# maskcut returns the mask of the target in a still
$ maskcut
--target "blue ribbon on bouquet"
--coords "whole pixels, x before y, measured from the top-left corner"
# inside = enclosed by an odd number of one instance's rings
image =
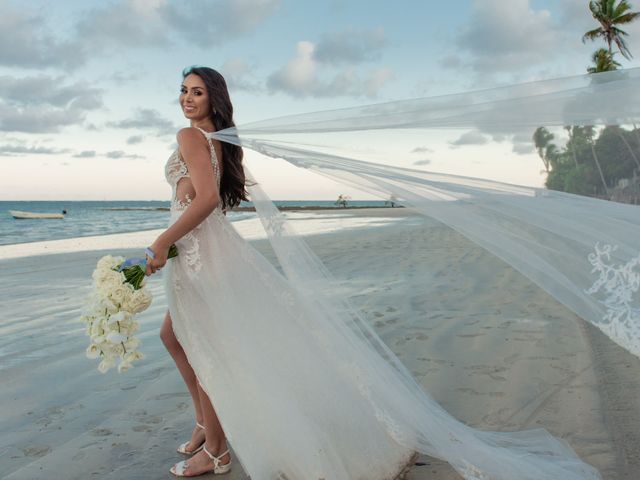
[[[129,267],[139,265],[145,270],[147,265],[147,258],[137,257],[132,257],[125,260],[119,268],[118,271],[120,272]],[[146,255],[151,258],[155,258],[155,254],[152,249],[146,247],[145,251]]]

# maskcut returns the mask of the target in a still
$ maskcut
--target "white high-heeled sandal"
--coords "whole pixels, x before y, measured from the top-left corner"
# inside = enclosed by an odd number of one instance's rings
[[[187,445],[192,442],[189,441],[182,444],[177,448],[177,452],[182,454],[191,455],[192,455],[200,451],[204,446],[206,439],[194,450],[186,450]],[[196,427],[204,430],[204,426],[197,422],[196,423]]]
[[[231,469],[231,459],[228,464],[220,465],[220,459],[230,451],[227,449],[222,453],[217,456],[215,456],[208,451],[204,445],[202,448],[205,453],[213,460],[214,464],[213,468],[196,475],[183,475],[188,466],[187,464],[188,460],[182,461],[174,465],[170,470],[171,473],[179,477],[186,477],[203,475],[208,473],[221,474],[228,473]]]

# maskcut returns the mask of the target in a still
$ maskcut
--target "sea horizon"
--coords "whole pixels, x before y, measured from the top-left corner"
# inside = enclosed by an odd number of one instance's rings
[[[119,233],[126,233],[163,228],[168,225],[170,201],[166,200],[29,200],[8,201],[3,199],[0,203],[0,245],[6,245]],[[279,207],[311,207],[342,208],[335,204],[335,200],[274,200],[274,204]],[[66,210],[65,219],[14,219],[9,210],[43,213],[59,213]],[[382,200],[349,200],[348,205],[355,207],[381,207],[386,203]],[[227,214],[231,222],[255,217],[255,213],[251,211],[232,211]],[[240,207],[253,207],[253,202],[242,202]]]

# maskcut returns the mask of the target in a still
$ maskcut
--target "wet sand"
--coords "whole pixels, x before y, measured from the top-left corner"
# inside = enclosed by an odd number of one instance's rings
[[[348,212],[360,218],[379,219],[381,224],[308,236],[308,243],[338,280],[346,293],[429,393],[452,414],[473,427],[495,430],[516,430],[541,427],[566,440],[585,461],[597,467],[605,479],[633,479],[640,468],[637,448],[640,435],[640,360],[624,351],[593,327],[585,323],[513,269],[440,223],[413,215],[409,209],[359,209]],[[172,478],[167,469],[182,458],[174,449],[190,435],[194,420],[190,399],[178,373],[157,336],[166,307],[160,276],[150,278],[149,285],[155,297],[152,306],[140,315],[142,350],[148,357],[127,373],[101,375],[84,353],[87,342],[82,325],[77,320],[96,260],[106,253],[140,255],[140,248],[156,237],[152,231],[118,238],[117,248],[93,239],[78,241],[77,249],[60,253],[18,255],[0,247],[0,298],[4,307],[0,325],[0,396],[3,407],[0,418],[0,470],[6,479],[145,479]],[[461,478],[447,463],[421,455],[406,479],[445,480]],[[267,242],[255,235],[254,245],[275,263]],[[248,478],[237,463],[228,480]]]

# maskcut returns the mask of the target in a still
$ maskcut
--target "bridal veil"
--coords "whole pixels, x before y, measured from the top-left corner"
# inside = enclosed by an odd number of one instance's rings
[[[634,124],[640,120],[640,68],[545,81],[446,96],[399,101],[271,119],[217,132],[212,136],[313,171],[386,199],[393,195],[399,202],[447,225],[515,268],[583,319],[593,324],[626,350],[640,356],[640,207],[518,184],[496,177],[521,165],[518,153],[532,147],[534,130],[543,126],[560,136],[567,126],[589,126],[597,130],[614,124],[639,137],[634,143],[621,138],[635,161],[640,157],[640,134]],[[336,351],[380,423],[394,440],[401,446],[447,460],[465,479],[597,479],[600,473],[577,457],[568,444],[540,429],[513,432],[491,432],[474,429],[454,419],[427,394],[364,318],[339,291],[329,271],[281,215],[259,184],[247,188],[285,275],[301,296],[320,313],[305,325],[330,349],[335,345],[350,345],[349,351]],[[443,162],[433,162],[428,169],[416,168],[416,152],[433,152],[438,145],[444,146]],[[467,147],[468,157],[447,162],[447,152],[461,153]],[[502,165],[497,174],[491,165]]]

